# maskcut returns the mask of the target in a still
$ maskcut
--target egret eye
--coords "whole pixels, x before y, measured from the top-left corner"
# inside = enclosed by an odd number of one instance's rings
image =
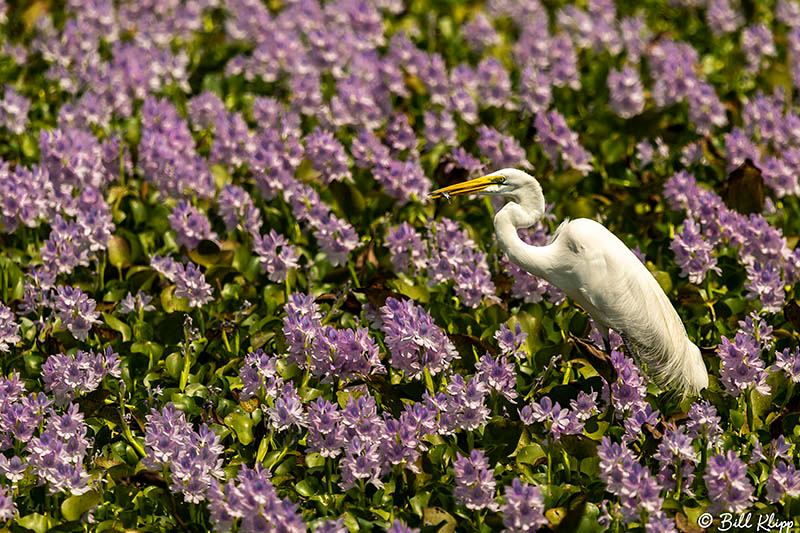
[[[503,176],[499,176],[492,178],[492,183],[495,184],[503,184],[506,182],[506,178]]]

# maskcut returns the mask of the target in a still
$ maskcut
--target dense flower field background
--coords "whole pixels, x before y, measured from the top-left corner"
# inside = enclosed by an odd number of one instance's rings
[[[800,2],[739,0],[534,1],[261,0],[70,0],[0,3],[0,365],[0,524],[13,531],[306,531],[580,530],[696,531],[700,514],[750,511],[784,520],[800,515],[800,475],[796,468],[800,421],[800,312],[796,283],[800,275],[800,110]],[[482,197],[431,202],[428,191],[502,167],[523,167],[540,178],[549,205],[546,219],[520,234],[541,245],[565,216],[599,219],[636,251],[672,300],[709,368],[710,386],[696,399],[659,391],[612,334],[610,355],[587,315],[556,288],[509,263],[494,239],[490,216],[498,204]]]

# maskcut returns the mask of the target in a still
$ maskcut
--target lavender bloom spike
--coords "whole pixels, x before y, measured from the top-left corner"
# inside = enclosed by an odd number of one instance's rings
[[[8,352],[12,346],[19,342],[21,338],[19,335],[19,325],[15,322],[13,313],[4,303],[0,301],[0,352]]]

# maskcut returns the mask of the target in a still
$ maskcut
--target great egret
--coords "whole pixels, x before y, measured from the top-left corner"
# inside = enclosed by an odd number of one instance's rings
[[[564,220],[545,247],[526,244],[519,236],[516,230],[534,225],[545,213],[545,202],[540,183],[527,173],[516,169],[502,169],[491,174],[433,191],[430,197],[435,198],[474,193],[503,196],[512,199],[494,214],[494,227],[501,247],[512,261],[527,271],[557,286],[587,311],[607,340],[609,327],[621,334],[630,350],[631,345],[659,383],[682,391],[684,395],[697,393],[708,385],[708,374],[698,347],[689,339],[682,321],[660,286],[644,265],[621,240],[599,223],[589,219]]]

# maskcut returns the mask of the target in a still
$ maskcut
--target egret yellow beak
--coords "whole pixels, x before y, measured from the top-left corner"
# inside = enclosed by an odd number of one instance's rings
[[[439,189],[431,192],[430,197],[434,199],[443,197],[448,199],[452,196],[473,193],[481,191],[491,185],[503,183],[504,177],[497,175],[487,175]]]

